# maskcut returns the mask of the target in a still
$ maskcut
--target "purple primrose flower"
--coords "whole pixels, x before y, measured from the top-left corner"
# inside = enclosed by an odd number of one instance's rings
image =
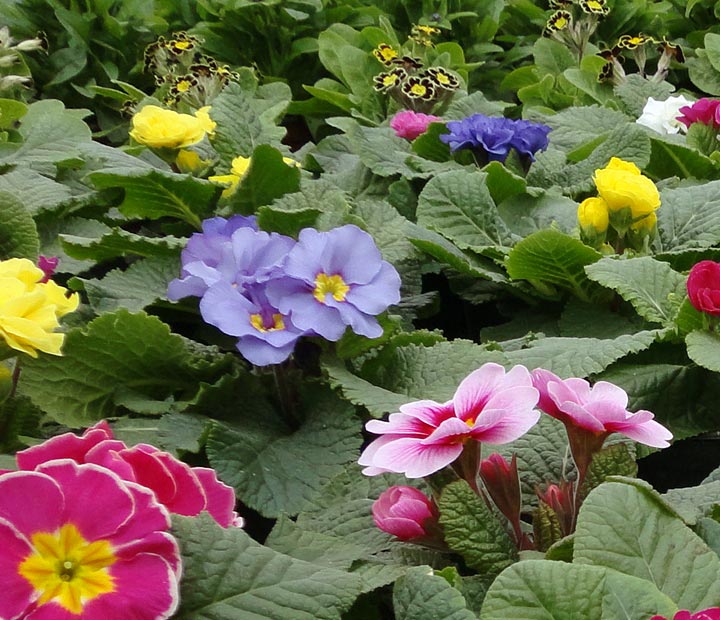
[[[467,148],[476,150],[486,155],[489,161],[504,161],[511,148],[515,148],[519,154],[529,156],[534,162],[534,155],[539,150],[546,150],[548,143],[547,134],[552,130],[548,127],[541,124],[523,120],[513,120],[502,117],[489,117],[482,114],[475,114],[460,121],[451,121],[446,124],[451,133],[440,135],[440,140],[449,145],[452,152]]]
[[[394,267],[384,260],[370,235],[354,225],[346,225],[326,232],[306,228],[300,232],[298,244],[290,251],[284,267],[286,277],[268,281],[266,290],[268,301],[283,314],[290,314],[294,325],[303,330],[311,330],[329,340],[335,341],[341,338],[347,325],[356,333],[372,338],[380,337],[382,328],[374,317],[399,300],[400,277]]]

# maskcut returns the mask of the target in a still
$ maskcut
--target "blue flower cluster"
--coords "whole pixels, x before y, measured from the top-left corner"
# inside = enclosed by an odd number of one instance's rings
[[[451,133],[440,135],[440,140],[449,145],[452,152],[462,149],[472,149],[486,155],[489,161],[497,161],[504,162],[513,147],[521,155],[528,156],[530,160],[534,162],[536,152],[547,149],[548,143],[548,135],[552,128],[542,124],[524,120],[513,120],[502,117],[489,117],[482,114],[475,114],[460,121],[451,121],[446,124]]]
[[[175,300],[188,296],[201,297],[200,310],[204,320],[229,335],[238,337],[237,349],[254,365],[264,365],[282,362],[292,353],[296,342],[302,335],[318,335],[332,341],[340,339],[348,326],[356,333],[372,338],[380,337],[383,331],[375,316],[400,300],[400,278],[394,267],[383,260],[371,236],[354,225],[347,225],[325,232],[309,228],[301,230],[298,241],[284,235],[259,231],[254,217],[234,216],[228,220],[218,217],[203,221],[203,232],[193,234],[182,254],[182,275],[169,284],[168,299]]]

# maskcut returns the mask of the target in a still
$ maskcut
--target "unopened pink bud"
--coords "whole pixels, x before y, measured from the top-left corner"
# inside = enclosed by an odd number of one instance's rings
[[[382,493],[372,506],[373,519],[378,528],[396,537],[401,540],[406,541],[428,536],[433,525],[437,522],[438,516],[437,510],[431,499],[417,489],[407,486],[393,486]]]

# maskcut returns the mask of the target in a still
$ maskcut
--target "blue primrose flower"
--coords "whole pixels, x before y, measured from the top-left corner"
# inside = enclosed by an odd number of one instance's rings
[[[384,260],[370,235],[354,225],[347,225],[325,232],[309,228],[301,231],[297,245],[291,250],[284,268],[286,277],[268,282],[266,291],[268,299],[282,313],[290,314],[295,325],[304,330],[311,330],[331,341],[340,340],[347,325],[356,333],[371,338],[378,338],[384,332],[374,316],[400,300],[400,277],[394,267]]]
[[[533,162],[536,151],[547,149],[548,141],[547,135],[552,129],[542,124],[523,120],[513,120],[502,117],[489,117],[482,114],[475,114],[460,121],[451,121],[446,124],[451,133],[440,135],[440,140],[444,143],[449,145],[452,153],[462,149],[471,149],[487,157],[487,161],[497,161],[504,162],[511,148],[515,148],[518,154],[528,156]]]
[[[188,296],[201,297],[200,309],[203,319],[227,334],[238,338],[237,347],[244,357],[256,365],[279,364],[291,354],[298,339],[304,335],[320,335],[330,340],[339,340],[348,325],[357,333],[369,337],[379,337],[383,331],[375,316],[400,299],[400,278],[394,267],[382,259],[371,236],[355,226],[348,225],[323,233],[313,229],[301,230],[298,242],[283,235],[258,231],[254,222],[214,218],[203,223],[203,232],[193,235],[182,255],[182,277],[169,283],[168,297],[173,300]]]

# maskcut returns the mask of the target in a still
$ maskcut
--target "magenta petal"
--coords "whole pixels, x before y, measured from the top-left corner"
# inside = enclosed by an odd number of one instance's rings
[[[4,520],[0,519],[0,567],[0,584],[2,584],[2,594],[0,598],[0,618],[8,620],[15,620],[21,617],[38,595],[28,581],[18,574],[18,566],[26,557],[32,553],[32,548],[28,542],[12,524]]]
[[[90,449],[99,443],[112,437],[111,431],[105,426],[98,425],[88,430],[80,437],[72,433],[66,433],[52,438],[36,446],[28,448],[17,453],[16,458],[20,469],[33,470],[40,464],[51,460],[68,458],[80,463],[84,463],[85,456]]]
[[[564,402],[562,406],[563,417],[560,418],[564,423],[584,429],[594,433],[602,433],[606,431],[605,425],[582,406],[582,405],[572,402]]]
[[[452,418],[442,422],[439,427],[428,436],[420,441],[424,446],[453,443],[461,442],[463,437],[469,437],[471,428],[464,422],[456,418]]]
[[[33,611],[22,619],[25,620],[77,620],[78,616],[75,614],[68,611],[57,603],[51,602],[45,604]],[[82,620],[85,620],[85,616],[83,613]]]
[[[42,465],[37,469],[56,480],[62,489],[65,499],[65,507],[61,522],[75,525],[85,539],[91,541],[110,538],[123,525],[131,518],[134,512],[134,501],[132,495],[123,482],[116,474],[93,464],[79,465],[69,460],[56,460]]]
[[[148,453],[140,445],[121,451],[121,456],[132,468],[137,483],[150,489],[154,492],[159,502],[165,505],[173,500],[177,492],[176,482],[164,463],[153,454]]]
[[[110,539],[113,545],[117,547],[139,540],[157,531],[164,531],[170,528],[171,522],[167,509],[159,503],[152,490],[134,483],[125,481],[125,485],[133,498],[135,516],[142,517],[131,519],[118,529]]]
[[[143,553],[128,561],[118,561],[108,569],[115,580],[116,588],[114,592],[99,596],[88,602],[83,612],[82,620],[164,620],[170,617],[176,610],[179,602],[178,583],[174,572],[169,564],[157,555]]]
[[[124,480],[135,481],[136,479],[132,466],[123,459],[120,453],[128,447],[122,442],[115,440],[108,440],[100,443],[91,449],[87,454],[85,458],[86,462],[96,464],[111,470]]]
[[[177,541],[170,533],[163,531],[157,531],[140,539],[135,540],[115,549],[116,556],[121,559],[125,560],[129,560],[142,553],[147,553],[159,556],[167,561],[170,565],[178,579],[181,573],[181,563],[179,547]]]
[[[62,515],[65,508],[65,499],[60,485],[49,476],[36,472],[18,471],[0,475],[0,518],[4,518],[15,527],[18,531],[29,539],[37,531],[55,532],[63,522]]]
[[[173,499],[165,504],[168,510],[172,513],[188,516],[195,516],[205,509],[207,502],[202,485],[190,467],[166,452],[155,452],[154,456],[163,463],[174,479],[177,489]]]
[[[403,473],[409,478],[418,478],[426,476],[439,470],[453,462],[462,452],[463,448],[462,444],[447,444],[424,445],[418,439],[400,438],[379,447],[376,452],[373,459],[373,465],[386,468],[397,473]]]
[[[207,468],[195,467],[192,470],[202,486],[207,500],[205,510],[223,527],[230,527],[236,517],[234,510],[236,501],[234,489],[220,481],[217,477],[216,473],[213,469]]]
[[[398,408],[401,413],[411,415],[428,424],[434,427],[438,426],[442,421],[450,418],[455,415],[453,402],[449,401],[441,404],[431,400],[419,400],[402,405]]]

